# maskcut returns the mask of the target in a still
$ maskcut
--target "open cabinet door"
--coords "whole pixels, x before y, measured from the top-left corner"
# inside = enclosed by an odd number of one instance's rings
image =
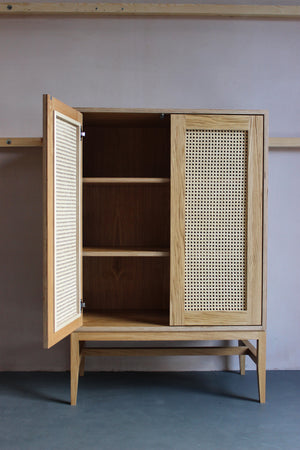
[[[171,261],[171,314],[170,321],[171,325],[202,325],[211,326],[262,325],[262,286],[263,210],[263,155],[264,121],[263,116],[255,115],[221,115],[173,115],[171,119],[171,246],[170,251]]]
[[[43,105],[44,137],[43,141],[44,163],[44,318],[44,347],[49,348],[68,335],[82,324],[81,303],[82,286],[81,275],[81,184],[82,180],[81,167],[81,138],[82,114],[48,95],[43,96]]]

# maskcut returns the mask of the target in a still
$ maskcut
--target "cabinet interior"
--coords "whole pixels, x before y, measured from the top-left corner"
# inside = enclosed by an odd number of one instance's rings
[[[83,193],[82,197],[83,275],[83,298],[86,304],[84,315],[84,324],[128,325],[137,324],[169,325],[169,282],[170,218],[170,119],[168,115],[141,113],[120,113],[86,112],[83,116],[85,136],[83,144]]]

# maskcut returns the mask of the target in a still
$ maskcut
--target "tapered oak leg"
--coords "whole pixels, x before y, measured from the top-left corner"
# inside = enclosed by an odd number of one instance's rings
[[[71,344],[70,353],[70,383],[71,405],[76,405],[77,401],[78,383],[79,372],[80,360],[80,353],[79,340],[76,333],[72,333],[70,340]]]
[[[82,353],[82,349],[84,346],[84,341],[81,341],[80,343],[80,358],[79,375],[80,377],[84,376],[85,364],[85,356],[81,354]]]
[[[266,395],[266,335],[263,331],[263,333],[261,333],[260,337],[257,341],[257,373],[258,379],[259,399],[260,403],[265,403]]]
[[[245,365],[246,355],[239,355],[240,374],[243,375],[245,375]],[[244,346],[243,342],[241,341],[238,342],[239,346]]]

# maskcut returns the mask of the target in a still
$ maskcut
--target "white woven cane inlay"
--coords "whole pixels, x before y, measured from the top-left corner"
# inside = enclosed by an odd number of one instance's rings
[[[247,131],[207,130],[195,130],[186,130],[186,186],[185,209],[185,311],[242,311],[246,309],[246,233],[247,217]]]

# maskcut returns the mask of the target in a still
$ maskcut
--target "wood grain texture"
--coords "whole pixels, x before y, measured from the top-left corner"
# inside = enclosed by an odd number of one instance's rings
[[[165,128],[164,121],[168,119],[168,114],[190,114],[225,115],[263,115],[268,111],[264,110],[252,110],[218,109],[202,109],[180,108],[107,108],[87,107],[77,106],[76,109],[84,114],[84,125],[95,125],[99,126],[99,121],[104,119],[106,120],[105,125],[113,126],[114,122],[114,117],[118,118],[117,124],[122,125],[124,119],[126,125],[132,123],[130,117],[134,116],[134,121],[138,120],[138,123],[134,122],[137,125],[145,122],[150,125],[150,121],[149,116],[153,117],[156,124],[158,119],[164,114],[164,120],[160,123]],[[142,114],[144,118],[138,119]],[[94,120],[95,116],[98,120]],[[129,120],[128,124],[125,120]]]
[[[83,184],[83,247],[114,248],[162,248],[169,249],[170,221],[170,189],[169,184],[137,184],[133,185],[127,184],[122,185],[114,184],[110,185],[104,184]]]
[[[257,375],[258,381],[259,399],[260,403],[265,403],[266,399],[266,334],[264,333],[263,332],[257,340]]]
[[[79,336],[72,332],[70,340],[70,405],[75,406],[77,402],[78,382],[80,362],[80,346],[78,337]]]
[[[47,2],[43,3],[35,2],[29,3],[6,3],[0,4],[0,15],[10,16],[19,15],[60,15],[83,16],[92,15],[93,17],[112,16],[158,16],[201,17],[199,18],[212,17],[247,18],[254,19],[259,18],[272,19],[291,19],[296,20],[300,18],[300,7],[287,5],[243,5],[199,4],[190,4],[184,3],[180,4],[138,3],[127,3],[63,2]]]
[[[156,184],[169,183],[171,179],[167,178],[157,178],[125,177],[96,177],[92,178],[90,177],[86,177],[82,179],[83,183],[102,184]]]
[[[83,313],[83,327],[87,327],[90,329],[94,327],[100,327],[106,330],[113,328],[124,329],[132,329],[137,330],[137,327],[142,330],[147,330],[154,327],[158,329],[162,327],[169,327],[169,315],[168,310],[157,310],[153,309],[139,310],[131,310],[127,309],[119,310],[109,310],[105,311],[101,310],[88,310]]]
[[[200,116],[186,116],[185,127],[189,127],[202,129],[202,125],[208,129],[212,126],[216,129],[223,130],[223,120],[225,129],[248,129],[249,139],[248,184],[247,188],[248,200],[247,256],[248,260],[247,266],[248,270],[247,287],[247,294],[248,302],[247,311],[238,312],[220,311],[183,312],[184,325],[261,325],[262,295],[262,249],[263,245],[262,226],[263,173],[263,153],[264,141],[263,116],[241,116],[235,115],[230,117],[222,116],[213,116],[212,118]],[[172,253],[174,246],[171,233],[171,294],[172,292]],[[172,196],[173,192],[172,177],[172,169],[171,172],[171,228],[172,226]],[[177,136],[176,142],[182,142]],[[171,312],[172,310],[172,293],[171,295]],[[171,315],[171,324],[175,324],[172,321],[172,312]],[[178,166],[183,167],[181,161]],[[178,173],[175,179],[178,180]],[[183,223],[185,219],[180,219]],[[176,265],[181,264],[177,262]]]
[[[87,257],[117,257],[115,256],[122,257],[168,257],[170,253],[169,250],[159,249],[148,249],[142,248],[138,249],[134,248],[135,249],[129,248],[116,249],[102,248],[84,248],[82,252],[82,256]]]
[[[239,357],[239,361],[240,373],[243,377],[245,374],[245,363],[246,357],[245,359],[245,354],[240,354]],[[246,345],[245,347],[242,340],[241,342],[240,339],[238,342],[239,346],[244,346],[245,350],[246,349]]]
[[[263,332],[254,330],[244,331],[238,330],[218,331],[214,330],[208,331],[197,331],[192,328],[175,331],[172,330],[173,327],[169,327],[169,331],[153,331],[150,326],[148,330],[138,331],[125,331],[116,329],[109,331],[95,331],[91,328],[80,328],[74,332],[79,340],[90,341],[139,341],[143,342],[150,341],[193,341],[220,340],[259,339]]]
[[[249,350],[253,355],[253,356],[257,357],[257,350],[252,343],[248,340],[243,340],[241,341],[243,345],[247,346]]]
[[[92,309],[90,310],[85,310],[83,316],[83,324],[80,328],[81,331],[89,331],[93,332],[100,331],[104,332],[113,331],[149,331],[149,327],[151,327],[151,331],[156,332],[167,331],[179,332],[194,331],[198,332],[201,331],[205,332],[210,331],[225,332],[235,330],[243,333],[249,331],[261,331],[263,327],[253,326],[187,326],[169,326],[169,314],[168,310],[149,310],[102,310]]]
[[[264,142],[263,169],[263,232],[263,276],[262,303],[262,324],[264,329],[266,330],[267,322],[267,259],[268,249],[267,245],[268,237],[267,239],[268,233],[268,177],[269,139],[269,115],[267,112],[264,116]]]
[[[269,148],[300,148],[300,138],[298,137],[291,138],[285,137],[271,138],[270,136],[269,141]]]
[[[49,348],[61,340],[68,335],[82,324],[82,317],[78,318],[68,325],[56,332],[55,333],[54,312],[54,235],[54,139],[54,110],[82,123],[82,114],[48,95],[44,95],[43,99],[43,182],[43,259],[43,329],[44,347]]]
[[[170,117],[166,114],[164,114],[164,110],[156,110],[152,109],[148,110],[144,109],[120,109],[116,108],[111,109],[103,108],[76,108],[84,114],[84,127],[101,127],[105,128],[110,127],[119,128],[117,127],[125,128],[123,127],[132,128],[169,128],[170,124]]]
[[[165,310],[168,314],[169,308],[169,258],[142,257],[121,257],[87,258],[83,258],[83,296],[87,310],[100,310],[105,311],[115,310],[119,311],[138,310],[148,310],[151,316],[151,310]]]
[[[262,251],[263,247],[263,165],[264,134],[263,123],[263,118],[254,116],[250,120],[250,125],[248,141],[249,148],[248,153],[248,175],[247,198],[247,310],[249,314],[249,324],[258,325],[262,324],[262,293],[263,287],[262,283],[263,269],[262,265],[263,259]]]
[[[42,138],[38,138],[30,137],[26,138],[20,137],[21,138],[11,137],[2,137],[4,138],[0,138],[0,147],[28,147],[33,148],[35,147],[42,148],[43,144],[43,140]]]
[[[224,115],[224,114],[216,116],[211,114],[207,115],[206,114],[196,115],[191,114],[185,116],[185,125],[187,129],[199,129],[199,123],[201,123],[201,130],[220,130],[218,129],[226,130],[249,130],[249,121],[250,117],[241,115],[237,117],[237,114],[231,115]]]
[[[142,348],[140,347],[132,348],[83,348],[82,353],[85,356],[207,356],[214,355],[218,356],[241,355],[246,355],[249,350],[245,347],[208,347],[189,347],[156,348],[158,347],[150,348]]]
[[[84,153],[83,157],[84,177],[91,178],[103,177],[108,178],[169,178],[170,174],[170,135],[169,127],[133,126],[108,126],[104,127],[101,123],[96,126],[85,126]]]
[[[185,116],[181,115],[172,115],[171,120],[171,217],[170,240],[170,325],[183,325],[184,321],[184,290],[185,236],[185,149]]]

